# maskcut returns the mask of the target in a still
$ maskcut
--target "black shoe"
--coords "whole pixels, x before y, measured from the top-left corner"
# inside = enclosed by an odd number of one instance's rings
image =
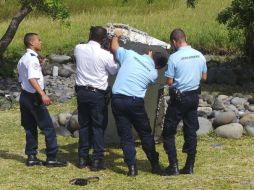
[[[45,163],[45,166],[50,167],[63,167],[67,166],[67,161],[62,161],[55,159],[57,158],[52,159],[48,159],[48,157]]]
[[[153,164],[152,166],[151,173],[161,175],[162,173],[162,171],[160,166],[157,162],[157,164]]]
[[[180,171],[180,174],[193,174],[193,170],[195,161],[195,154],[188,154],[187,157],[185,165]]]
[[[104,164],[104,160],[102,159],[98,160],[93,160],[92,163],[91,167],[91,171],[94,171],[105,170]]]
[[[136,165],[130,165],[129,167],[128,165],[129,172],[128,170],[127,176],[133,177],[138,175],[138,173]]]
[[[193,174],[193,167],[191,166],[187,167],[185,166],[184,168],[180,169],[180,174]]]
[[[175,165],[171,165],[167,167],[163,174],[164,176],[179,175],[179,169],[177,164],[173,164]]]
[[[87,157],[88,158],[79,157],[78,167],[81,169],[91,165],[91,160]]]
[[[28,157],[26,161],[26,165],[30,167],[31,166],[41,165],[44,163],[35,156],[37,155],[28,155]]]

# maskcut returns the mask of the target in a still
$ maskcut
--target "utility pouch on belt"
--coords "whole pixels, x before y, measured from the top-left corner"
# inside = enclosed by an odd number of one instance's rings
[[[171,102],[181,102],[182,98],[182,93],[180,92],[181,91],[173,88],[170,90],[170,98]]]

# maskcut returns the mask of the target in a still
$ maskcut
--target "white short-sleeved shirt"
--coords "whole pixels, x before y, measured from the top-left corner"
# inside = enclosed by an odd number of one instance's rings
[[[26,53],[22,56],[18,63],[19,83],[20,81],[22,89],[26,91],[31,93],[35,93],[36,91],[31,85],[29,82],[29,79],[37,79],[38,84],[40,85],[41,89],[44,89],[44,80],[42,72],[40,62],[39,64],[39,59],[37,58],[38,54],[34,51],[31,49],[27,49]]]
[[[108,86],[108,76],[109,74],[113,75],[117,74],[118,66],[115,62],[113,56],[110,52],[103,49],[102,49],[100,44],[94,41],[90,41],[86,44],[79,44],[75,47],[74,54],[76,61],[76,85],[81,86],[90,86],[101,90],[105,90]]]

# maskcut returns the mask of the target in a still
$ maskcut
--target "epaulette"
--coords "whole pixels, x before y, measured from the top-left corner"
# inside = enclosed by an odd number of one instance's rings
[[[36,56],[36,54],[32,53],[29,54],[32,56]]]

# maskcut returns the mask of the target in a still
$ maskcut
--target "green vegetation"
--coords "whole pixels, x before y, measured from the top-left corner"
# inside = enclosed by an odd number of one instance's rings
[[[200,0],[195,9],[187,8],[185,0],[175,0],[171,1],[161,0],[156,0],[153,4],[149,4],[144,0],[134,0],[126,2],[115,0],[106,0],[102,1],[96,0],[76,0],[75,2],[70,0],[65,0],[66,4],[70,7],[71,16],[69,20],[71,25],[69,27],[56,22],[45,16],[34,12],[22,22],[16,36],[6,52],[6,57],[11,57],[17,54],[20,55],[23,53],[23,48],[22,39],[24,34],[29,31],[39,32],[44,43],[44,49],[42,54],[46,55],[52,53],[64,53],[72,50],[76,43],[87,40],[88,31],[91,25],[105,25],[109,22],[116,22],[127,23],[136,28],[146,31],[151,35],[167,42],[169,33],[174,27],[180,27],[184,29],[189,37],[189,42],[195,47],[204,51],[213,52],[235,52],[239,50],[237,45],[229,41],[228,33],[226,27],[217,23],[216,18],[219,12],[224,8],[230,5],[231,0],[214,1]],[[0,15],[8,15],[8,19],[1,19],[0,28],[0,37],[4,33],[14,12],[9,13],[5,10],[10,10],[10,6],[17,10],[17,6],[11,0],[5,2],[6,9],[0,9]]]
[[[58,137],[58,142],[60,147],[59,154],[59,158],[66,159],[70,162],[67,168],[54,168],[36,167],[30,168],[26,167],[24,163],[26,158],[24,152],[25,134],[23,129],[20,125],[20,118],[19,107],[15,106],[13,109],[7,112],[0,112],[0,142],[1,146],[0,155],[0,189],[9,190],[46,190],[50,189],[59,190],[85,189],[104,190],[132,189],[147,190],[155,190],[159,189],[163,190],[202,189],[254,189],[254,175],[253,138],[244,135],[240,140],[232,140],[220,138],[212,134],[206,137],[199,138],[197,162],[196,163],[194,175],[181,175],[173,177],[161,177],[150,173],[150,166],[142,150],[140,145],[138,145],[137,152],[139,175],[134,178],[126,177],[127,167],[123,162],[121,149],[117,145],[106,148],[106,165],[107,169],[98,173],[91,172],[89,169],[79,169],[75,166],[77,159],[77,146],[78,139],[70,137]],[[72,186],[68,183],[70,179],[78,177],[87,177],[90,176],[99,176],[101,181],[92,183],[85,187]],[[59,112],[68,111],[72,111],[76,108],[75,99],[67,104],[56,104],[49,107],[50,112],[53,115]],[[177,137],[177,148],[180,166],[183,166],[185,159],[185,155],[180,151],[183,144],[183,137],[180,133]],[[39,135],[39,151],[38,158],[45,159],[44,135]],[[163,149],[162,144],[158,144],[157,148],[160,154],[160,160],[164,168],[167,166],[167,157]]]

